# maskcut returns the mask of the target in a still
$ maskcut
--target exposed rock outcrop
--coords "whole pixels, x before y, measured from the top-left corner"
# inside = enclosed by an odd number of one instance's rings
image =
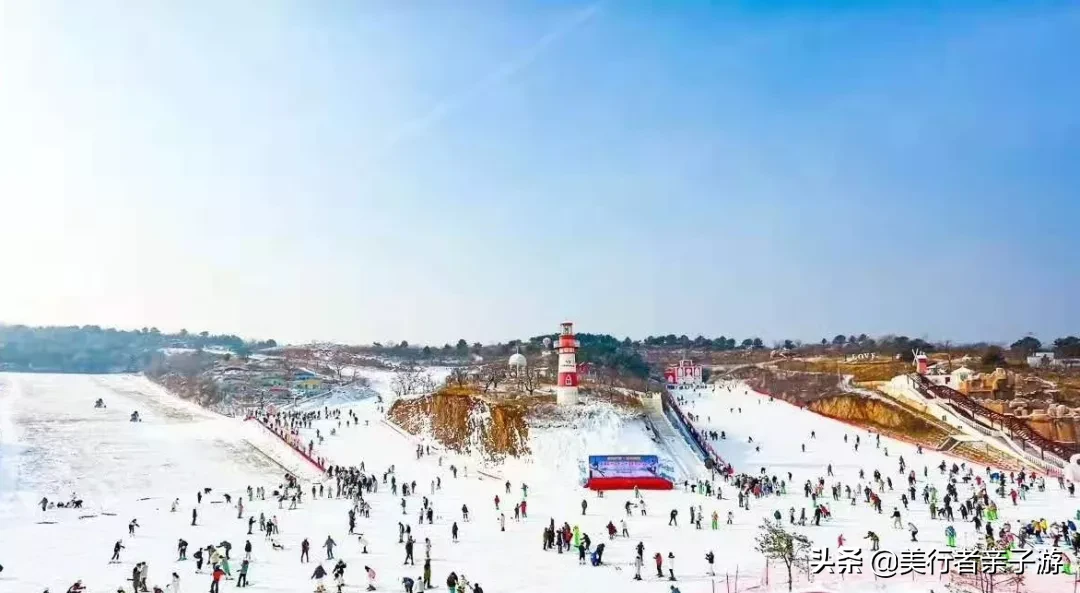
[[[811,410],[825,416],[868,427],[884,432],[903,435],[909,438],[935,446],[949,435],[946,431],[920,416],[897,405],[882,401],[851,394],[844,394],[818,398],[806,406]]]
[[[522,400],[490,401],[465,388],[445,388],[437,393],[414,399],[401,399],[395,402],[389,413],[392,420],[413,434],[428,434],[449,449],[457,452],[479,454],[490,460],[500,460],[508,456],[520,456],[528,453],[528,425],[526,421],[527,406]]]
[[[469,387],[448,386],[433,394],[415,399],[399,399],[390,409],[389,418],[410,433],[432,437],[445,447],[455,452],[479,455],[491,461],[500,461],[508,457],[523,457],[531,454],[529,443],[530,429],[574,429],[583,426],[616,425],[624,419],[643,415],[643,405],[633,395],[616,390],[589,393],[589,406],[557,407],[553,395],[502,397],[481,393]]]

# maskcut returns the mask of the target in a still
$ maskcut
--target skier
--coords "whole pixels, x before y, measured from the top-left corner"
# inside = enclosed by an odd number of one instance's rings
[[[669,580],[674,582],[676,579],[674,573],[674,556],[673,552],[669,552],[668,556],[668,560]]]
[[[128,526],[129,534],[129,536],[133,536],[135,533],[135,529],[139,526],[136,519],[132,519]]]
[[[658,551],[653,558],[655,562],[656,570],[658,578],[662,578],[663,574],[662,569],[663,557]]]
[[[410,564],[415,565],[413,555],[414,541],[411,535],[404,545],[405,549],[405,559],[403,564]]]
[[[236,585],[239,587],[244,587],[248,586],[248,578],[247,578],[250,562],[246,557],[242,562],[240,568],[238,577]]]
[[[677,509],[672,509],[669,516],[669,526],[673,525],[677,527]]]
[[[179,575],[174,571],[172,574],[171,582],[169,586],[169,591],[172,593],[180,593],[180,579]]]
[[[120,550],[126,548],[119,539],[114,545],[113,554],[110,560],[111,563],[118,563],[120,560]]]
[[[251,559],[252,544],[251,544],[250,540],[246,540],[244,548],[245,555],[244,559],[250,561]]]
[[[582,515],[584,516],[586,513],[587,505],[587,501],[583,499],[581,502]]]
[[[186,551],[189,543],[182,539],[179,539],[178,544],[178,560],[181,561],[186,560]]]
[[[876,533],[872,531],[868,531],[866,537],[863,539],[870,539],[872,546],[870,551],[878,551],[880,538]]]
[[[333,550],[337,543],[328,535],[328,536],[323,546],[326,550],[327,559],[334,559]]]
[[[200,548],[195,551],[193,556],[196,561],[196,573],[200,573],[203,563],[203,550]]]
[[[309,562],[309,553],[310,543],[306,538],[301,541],[301,562]]]
[[[358,537],[358,541],[362,548],[362,554],[368,554],[367,547],[367,541],[364,534],[360,533]]]
[[[133,590],[137,592],[140,591],[146,591],[145,583],[146,575],[146,568],[144,563],[140,562],[134,566],[132,576]]]
[[[344,576],[346,565],[343,560],[338,560],[333,569],[332,572],[338,592],[342,591],[345,585]]]
[[[324,568],[320,564],[316,568],[313,573],[311,579],[317,580],[319,586],[322,586],[322,580],[327,574]]]
[[[456,543],[458,540],[458,530],[459,532],[458,526],[456,522],[455,521],[452,525],[452,541]]]
[[[215,567],[212,574],[212,581],[210,589],[210,593],[219,593],[219,582],[225,575],[224,571],[219,567]]]
[[[365,569],[368,581],[367,591],[376,591],[375,581],[376,583],[376,572],[371,568],[365,565]]]
[[[713,552],[709,551],[705,556],[705,558],[708,564],[709,570],[709,576],[715,576],[714,567],[714,563],[715,557]]]
[[[197,510],[196,508],[192,508],[192,519],[191,526],[195,526],[197,522]],[[200,498],[201,501],[201,492],[199,496]]]

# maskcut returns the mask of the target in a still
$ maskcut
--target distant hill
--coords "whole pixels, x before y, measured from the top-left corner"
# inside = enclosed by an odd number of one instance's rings
[[[163,348],[223,348],[240,355],[248,354],[252,349],[276,346],[274,340],[259,342],[247,342],[235,335],[191,334],[184,330],[175,334],[161,333],[156,327],[130,331],[96,326],[36,327],[20,325],[0,325],[0,371],[76,373],[98,373],[137,372],[143,370],[151,361],[155,352]]]

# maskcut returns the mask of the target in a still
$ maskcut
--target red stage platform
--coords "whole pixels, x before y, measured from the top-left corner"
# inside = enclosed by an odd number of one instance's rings
[[[641,490],[669,490],[673,489],[673,484],[668,480],[658,477],[593,477],[588,480],[586,487],[592,490],[602,490],[606,491],[619,490],[632,490],[635,486]]]

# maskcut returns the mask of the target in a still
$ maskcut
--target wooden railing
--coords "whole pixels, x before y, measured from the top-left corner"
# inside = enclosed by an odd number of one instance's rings
[[[983,406],[972,398],[960,392],[945,386],[934,384],[923,375],[916,375],[918,387],[933,396],[952,403],[957,411],[974,422],[982,424],[980,417],[989,420],[991,430],[1000,430],[1007,433],[1013,438],[1032,446],[1039,452],[1040,458],[1045,459],[1047,452],[1057,459],[1053,460],[1065,463],[1075,454],[1080,453],[1080,445],[1056,442],[1041,435],[1022,420],[1015,417],[1002,414]]]
[[[673,420],[681,424],[693,441],[692,445],[704,454],[707,461],[707,465],[716,468],[719,472],[733,473],[733,467],[720,456],[708,441],[708,439],[702,436],[683,412],[675,399],[664,385],[660,385],[662,402],[665,412],[669,411],[674,416]]]

